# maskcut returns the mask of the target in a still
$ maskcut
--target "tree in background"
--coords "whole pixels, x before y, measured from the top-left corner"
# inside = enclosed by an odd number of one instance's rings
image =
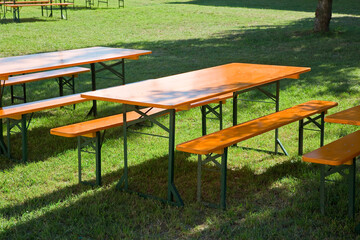
[[[318,0],[318,3],[315,15],[315,19],[314,30],[316,32],[328,32],[329,30],[329,26],[332,14],[332,0]]]

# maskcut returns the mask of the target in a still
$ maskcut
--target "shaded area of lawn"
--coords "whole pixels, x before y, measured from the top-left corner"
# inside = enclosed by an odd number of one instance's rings
[[[180,2],[173,1],[168,4],[190,4],[207,6],[226,7],[234,7],[247,8],[280,10],[293,11],[301,11],[314,12],[315,15],[315,10],[317,5],[317,1],[308,0],[304,1],[293,1],[295,2],[284,0],[272,1],[254,0],[250,1],[244,0],[224,0],[220,1],[216,0],[191,0],[187,2],[180,1]],[[360,15],[360,3],[356,1],[346,0],[348,1],[333,1],[333,13],[346,14]]]
[[[141,198],[134,194],[129,194],[115,189],[113,183],[117,181],[121,175],[122,169],[104,176],[105,187],[92,189],[86,186],[72,185],[37,198],[29,199],[22,204],[9,206],[0,210],[2,217],[7,219],[28,218],[28,220],[11,227],[6,227],[0,235],[2,239],[14,238],[18,239],[47,238],[53,239],[59,237],[69,239],[73,238],[92,239],[123,238],[205,238],[205,239],[238,237],[243,238],[286,238],[293,233],[297,240],[301,238],[323,238],[329,234],[333,237],[340,237],[351,236],[351,229],[344,229],[338,225],[332,229],[332,233],[303,227],[312,224],[312,228],[318,228],[323,224],[327,224],[330,219],[319,215],[318,210],[318,193],[312,189],[318,185],[318,178],[304,178],[303,171],[309,171],[308,165],[298,162],[285,162],[277,164],[260,174],[246,167],[240,168],[233,168],[228,170],[228,195],[229,207],[227,211],[223,211],[204,207],[195,203],[196,163],[179,158],[176,162],[176,183],[188,207],[182,208],[159,204],[159,202]],[[150,159],[137,166],[130,167],[130,186],[140,191],[165,196],[167,163],[167,156],[154,159]],[[206,182],[204,186],[205,196],[211,199],[217,198],[219,191],[219,176],[215,173],[207,173]],[[290,187],[296,187],[296,191],[289,191],[288,186],[279,184],[284,177],[297,180]],[[346,208],[334,213],[335,206],[329,207],[331,214],[341,216],[346,213]],[[317,220],[315,224],[305,218],[311,214]],[[276,224],[276,222],[286,222],[287,226]],[[256,161],[268,160],[267,157]],[[331,197],[336,200],[336,196]]]

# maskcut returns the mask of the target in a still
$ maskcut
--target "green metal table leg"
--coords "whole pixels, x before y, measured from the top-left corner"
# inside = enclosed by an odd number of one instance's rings
[[[126,114],[127,110],[127,105],[125,104],[123,104],[123,139],[124,157],[124,170],[123,174],[121,178],[117,184],[117,188],[121,188],[122,184],[124,190],[128,190],[128,157],[127,150],[128,152],[127,145],[127,118]]]
[[[299,137],[298,142],[298,155],[301,155],[299,156],[303,155],[303,134],[304,130],[303,123],[304,122],[302,118],[300,121],[299,119],[299,135],[298,139]]]
[[[325,122],[324,120],[325,116],[325,112],[322,112],[321,115],[320,131],[320,146],[321,148],[324,144],[324,138]]]
[[[168,201],[174,203],[179,206],[183,206],[184,204],[178,192],[174,183],[174,161],[175,141],[175,109],[171,109],[170,111],[169,122],[169,149],[168,170]]]
[[[202,124],[202,135],[205,136],[207,131],[207,127],[206,122],[207,124],[206,117],[206,108],[205,106],[201,106],[201,110]]]

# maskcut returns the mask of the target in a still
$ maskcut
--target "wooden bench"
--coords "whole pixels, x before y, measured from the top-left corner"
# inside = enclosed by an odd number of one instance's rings
[[[82,151],[87,147],[92,147],[94,151],[96,162],[96,185],[101,185],[101,149],[104,136],[101,136],[100,131],[116,127],[123,126],[123,114],[118,114],[110,116],[73,124],[51,129],[50,133],[54,135],[71,138],[76,136],[78,139],[78,167],[79,183],[90,183],[85,181],[82,181],[81,153],[89,151]],[[222,127],[222,104],[224,104],[228,98],[232,97],[232,94],[226,94],[203,101],[194,103],[190,105],[190,108],[201,107],[214,110],[212,111],[206,111],[202,110],[203,123],[202,128],[206,133],[206,116],[211,113],[216,114],[216,116],[220,116],[220,130]],[[152,116],[154,117],[167,114],[168,113],[163,113],[164,109],[154,108],[147,108],[139,110],[140,111],[148,116]],[[144,116],[137,112],[133,111],[127,113],[127,123],[135,122],[137,120],[141,121]],[[210,103],[220,103],[215,107],[209,107]],[[221,109],[218,113],[217,108]]]
[[[27,129],[31,120],[31,116],[27,122],[27,114],[49,109],[75,104],[83,102],[88,101],[87,99],[81,97],[80,94],[75,94],[56,98],[48,99],[26,103],[0,108],[0,119],[7,118],[7,144],[5,144],[3,137],[3,131],[0,132],[0,152],[9,158],[11,158],[11,147],[10,140],[11,130],[16,127],[21,131],[22,139],[22,158],[23,162],[26,162],[28,157],[27,150]],[[0,121],[0,129],[2,129],[2,121]]]
[[[59,95],[63,97],[63,90],[64,86],[68,86],[74,95],[75,93],[75,87],[74,80],[79,74],[83,73],[90,72],[90,69],[82,67],[72,67],[70,68],[60,69],[42,72],[33,73],[29,74],[13,76],[7,80],[3,82],[3,87],[10,86],[11,92],[11,103],[13,104],[15,99],[19,99],[26,103],[27,102],[26,97],[26,83],[43,80],[50,79],[56,79],[59,86]],[[13,87],[16,85],[21,85],[23,89],[23,96],[15,96]]]
[[[327,181],[326,177],[339,172],[342,176],[347,176],[348,180],[349,188],[349,206],[348,211],[349,217],[354,218],[355,209],[354,205],[355,199],[355,187],[356,165],[356,157],[360,155],[360,131],[356,131],[324,146],[309,153],[303,155],[302,160],[306,162],[316,163],[321,165],[320,182],[320,205],[321,213],[325,214],[325,181]],[[347,169],[348,174],[344,173]]]
[[[13,18],[15,22],[20,22],[20,8],[23,7],[27,7],[40,6],[42,10],[42,17],[43,15],[43,7],[49,7],[51,8],[50,12],[51,10],[50,16],[52,16],[52,7],[54,6],[58,6],[60,7],[61,15],[61,19],[67,19],[67,6],[72,5],[74,4],[72,3],[37,3],[27,4],[21,3],[23,4],[19,4],[15,3],[17,4],[4,4],[5,7],[8,7],[13,9]],[[63,10],[65,11],[65,15],[63,14]]]
[[[9,4],[35,4],[50,3],[50,1],[2,1],[1,0],[0,5]]]
[[[360,132],[355,132],[333,142],[314,151],[303,156],[303,161],[321,164],[320,185],[320,208],[322,213],[325,214],[325,182],[327,181],[327,177],[335,173],[339,173],[344,176],[347,176],[349,183],[349,216],[354,218],[354,201],[355,191],[354,187],[355,181],[355,157],[360,155],[359,143],[360,137]],[[325,122],[360,126],[360,106],[356,106],[351,108],[335,113],[325,118]],[[348,169],[349,174],[345,174],[346,169]]]
[[[324,131],[324,116],[328,109],[338,106],[336,102],[313,100],[284,110],[261,117],[247,122],[212,133],[196,139],[185,142],[176,146],[176,150],[196,154],[198,154],[198,178],[197,197],[198,201],[201,201],[201,167],[210,161],[220,168],[221,190],[219,207],[226,209],[226,177],[227,157],[228,147],[245,140],[294,122],[299,121],[299,153],[302,153],[303,131],[306,124],[314,123],[320,130],[320,145],[323,145]],[[202,160],[201,155],[206,155],[206,159]],[[221,164],[216,160],[221,157]],[[317,114],[319,115],[316,117],[310,117]],[[304,119],[308,119],[308,121],[304,123]],[[320,119],[320,124],[316,121]]]

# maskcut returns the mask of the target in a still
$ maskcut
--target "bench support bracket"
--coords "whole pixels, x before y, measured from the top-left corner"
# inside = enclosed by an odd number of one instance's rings
[[[320,209],[322,214],[325,214],[325,197],[326,193],[325,186],[326,181],[331,181],[326,179],[329,176],[336,173],[340,173],[343,176],[347,178],[348,184],[349,199],[348,200],[348,214],[350,218],[354,218],[355,214],[355,193],[356,171],[356,158],[354,158],[351,165],[331,166],[325,165],[321,165],[320,176]],[[348,170],[348,171],[347,175],[344,171]]]
[[[12,159],[11,150],[11,140],[10,142],[11,133],[15,127],[16,128],[19,129],[21,133],[22,137],[22,162],[26,162],[28,158],[27,135],[27,130],[30,124],[32,117],[32,113],[28,122],[27,124],[27,115],[23,113],[20,120],[17,120],[8,118],[7,121],[7,149],[6,156],[10,159]]]
[[[227,184],[226,180],[227,176],[227,156],[228,148],[224,148],[224,150],[223,154],[218,154],[214,155],[210,154],[206,155],[205,159],[203,161],[202,159],[202,155],[198,155],[198,159],[197,180],[197,201],[200,202],[204,203],[206,205],[211,207],[220,208],[224,210],[226,209],[226,192]],[[203,166],[210,162],[214,164],[215,168],[219,169],[220,175],[220,203],[218,204],[202,201],[201,194],[201,182],[202,172]],[[218,158],[222,158],[220,162],[217,161]],[[217,170],[209,169],[207,170],[211,171],[215,171]]]
[[[323,112],[318,115],[318,116],[312,118],[310,117],[307,118],[307,121],[304,121],[304,119],[300,120],[299,123],[299,134],[298,149],[298,153],[299,155],[303,155],[303,134],[304,130],[316,131],[320,131],[320,146],[321,148],[324,144],[324,135],[325,123],[324,119],[325,115],[325,112]],[[306,125],[311,124],[311,123],[316,127],[319,129],[315,129],[305,128]],[[320,123],[317,121],[320,120]]]
[[[94,138],[90,138],[81,136],[78,136],[78,173],[79,183],[94,185],[91,182],[82,180],[82,153],[87,153],[94,154],[95,156],[96,170],[95,169],[96,180],[95,185],[99,186],[102,184],[101,175],[101,148],[104,140],[105,132],[105,130],[102,136],[100,132],[96,132],[96,136]],[[89,151],[85,149],[91,148],[94,151]]]
[[[201,106],[202,124],[202,134],[204,137],[207,133],[207,115],[212,114],[216,117],[214,118],[219,120],[219,130],[222,130],[223,128],[223,119],[222,115],[223,111],[223,103],[220,101],[217,105],[213,107],[209,105],[207,105]]]

